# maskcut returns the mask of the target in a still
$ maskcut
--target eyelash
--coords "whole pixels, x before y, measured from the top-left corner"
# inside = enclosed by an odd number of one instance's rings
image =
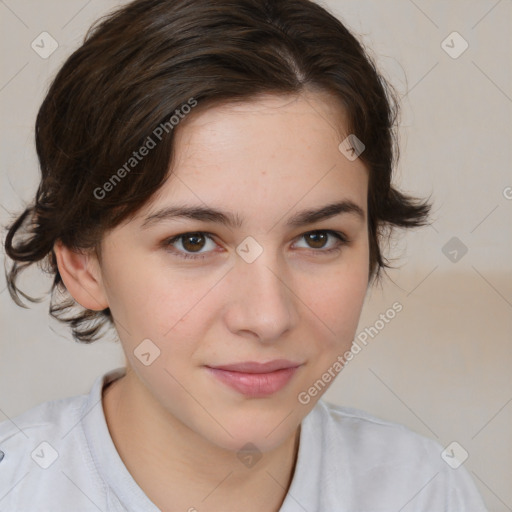
[[[208,253],[197,253],[193,255],[190,253],[185,253],[171,248],[172,244],[188,235],[195,235],[197,234],[204,235],[213,242],[213,234],[206,232],[197,231],[193,232],[182,233],[166,240],[162,244],[166,250],[183,259],[201,260],[207,257]],[[326,250],[320,249],[311,249],[311,251],[315,253],[328,254],[339,252],[343,246],[347,245],[349,241],[344,233],[331,230],[326,229],[322,230],[315,230],[307,232],[301,235],[299,239],[304,237],[307,235],[315,233],[326,233],[335,237],[338,241],[335,247]]]

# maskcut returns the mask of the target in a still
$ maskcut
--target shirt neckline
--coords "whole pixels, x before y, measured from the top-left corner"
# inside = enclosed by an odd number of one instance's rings
[[[142,510],[149,512],[161,512],[159,508],[153,503],[139,486],[123,462],[114,444],[107,425],[103,408],[103,391],[104,387],[122,377],[126,374],[126,367],[123,366],[107,372],[96,379],[89,394],[84,410],[82,425],[91,454],[97,470],[107,487],[107,500],[111,499],[110,494],[114,493],[122,505],[128,512],[135,512]]]
[[[126,375],[126,367],[122,366],[104,373],[96,378],[81,413],[83,431],[96,468],[101,478],[107,486],[107,495],[114,493],[128,512],[137,512],[142,509],[148,512],[161,512],[159,508],[151,501],[134,479],[119,455],[109,431],[103,408],[103,391],[106,386]],[[299,445],[294,473],[287,493],[278,512],[291,512],[297,509],[297,503],[306,508],[310,506],[311,493],[306,490],[320,486],[319,473],[313,469],[319,467],[321,455],[320,442],[318,438],[319,420],[315,411],[320,411],[318,403],[302,421],[299,437]]]

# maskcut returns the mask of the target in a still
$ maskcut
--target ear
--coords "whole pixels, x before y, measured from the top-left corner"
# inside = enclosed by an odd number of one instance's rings
[[[94,251],[76,251],[62,244],[61,240],[54,243],[54,250],[60,275],[68,291],[76,301],[82,306],[87,309],[95,311],[100,311],[109,307],[103,285],[100,267],[97,256]]]

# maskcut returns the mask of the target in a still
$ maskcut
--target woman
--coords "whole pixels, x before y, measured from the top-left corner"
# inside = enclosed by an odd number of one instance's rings
[[[430,205],[403,194],[390,183],[397,152],[393,131],[397,110],[390,89],[353,35],[325,9],[307,0],[136,0],[99,22],[59,71],[38,113],[35,139],[43,177],[34,202],[10,227],[4,247],[14,263],[8,278],[12,297],[21,302],[16,276],[25,266],[43,261],[54,277],[51,314],[69,324],[77,341],[89,343],[101,337],[103,326],[114,325],[126,357],[126,365],[97,378],[90,394],[42,404],[0,425],[0,508],[8,510],[253,511],[481,511],[485,508],[465,468],[452,469],[441,458],[439,444],[358,410],[335,406],[319,400],[349,357],[366,292],[388,265],[380,247],[388,228],[425,225]]]

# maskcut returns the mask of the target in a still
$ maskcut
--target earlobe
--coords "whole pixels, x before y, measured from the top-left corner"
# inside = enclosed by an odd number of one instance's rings
[[[54,245],[54,250],[60,275],[68,291],[76,301],[85,308],[95,311],[100,311],[109,307],[104,291],[99,264],[96,255],[90,251],[84,251],[80,252],[63,245],[61,241],[57,241]]]

